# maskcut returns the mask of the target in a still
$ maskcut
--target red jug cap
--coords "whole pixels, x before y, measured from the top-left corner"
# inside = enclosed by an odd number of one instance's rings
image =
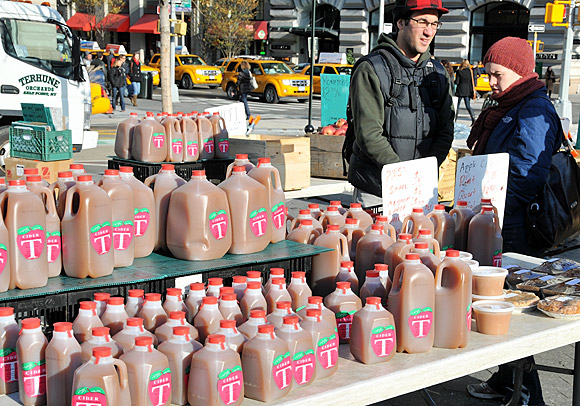
[[[284,275],[284,268],[270,268],[270,275]]]
[[[247,282],[247,288],[250,289],[261,289],[261,283],[256,281],[250,281],[252,282]]]
[[[491,198],[482,198],[481,200],[481,204],[490,204],[492,203]]]
[[[484,205],[486,206],[482,206],[482,213],[492,212],[494,207],[490,206]]]
[[[264,334],[269,334],[274,332],[274,326],[270,324],[264,324],[258,326],[258,332]]]
[[[345,219],[345,221],[346,224],[355,225],[358,223],[358,220],[354,218],[349,218]],[[351,207],[352,209],[352,204]]]
[[[208,285],[215,286],[223,285],[223,279],[218,277],[213,277],[215,278],[208,278]]]
[[[352,261],[341,261],[340,266],[342,267],[349,268],[354,266],[354,262]]]
[[[235,320],[231,320],[224,319],[220,320],[220,328],[232,328],[236,327],[236,322]]]
[[[419,230],[419,235],[431,235],[432,233],[430,229],[423,229]]]
[[[130,297],[143,297],[144,295],[144,290],[142,289],[132,289],[128,291],[129,298]]]
[[[72,330],[72,323],[68,322],[57,322],[53,324],[54,331],[59,332],[67,332]]]
[[[310,215],[310,210],[305,209],[303,210],[299,210],[299,214],[302,215]]]
[[[312,219],[302,219],[300,222],[301,225],[311,226],[313,222],[312,223]]]
[[[246,172],[246,170],[245,166],[234,166],[233,168],[233,172]]]
[[[292,271],[291,274],[292,278],[297,278],[295,279],[304,278],[306,274],[304,271],[303,271]]]
[[[110,331],[110,328],[108,327],[93,327],[92,330],[92,335],[95,336],[108,336]]]
[[[119,171],[121,173],[133,173],[133,168],[128,166],[120,166]]]
[[[23,180],[9,180],[8,186],[25,186],[26,182]]]
[[[221,334],[212,334],[208,336],[208,343],[215,344],[221,344],[225,343],[225,336]]]
[[[379,271],[375,270],[367,270],[366,273],[366,277],[369,278],[375,278],[379,277]]]
[[[182,320],[185,318],[186,314],[184,311],[174,311],[169,313],[169,318],[173,320]]]
[[[466,202],[468,201],[457,201],[456,205],[459,207],[466,207],[468,203]]]
[[[446,257],[460,258],[460,254],[458,250],[457,250],[450,249],[446,250]]]
[[[14,308],[12,307],[0,307],[0,317],[3,317],[10,316],[14,314]]]
[[[195,282],[197,283],[191,283],[190,286],[190,290],[197,291],[201,291],[205,290],[205,286],[204,284],[200,282]]]
[[[281,309],[286,310],[291,308],[291,302],[289,301],[279,301],[277,302],[276,303],[276,307],[277,309]]]
[[[330,205],[333,206],[339,206],[343,205],[341,203],[341,201],[338,201],[334,200],[336,201],[330,201]]]
[[[439,210],[444,210],[445,208],[445,206],[441,204],[436,204],[435,206],[434,204],[434,209]]]
[[[92,181],[92,176],[90,175],[79,175],[78,177],[78,181],[81,182],[88,182]]]
[[[190,328],[187,326],[174,326],[172,330],[173,330],[173,334],[179,336],[185,336],[189,335],[190,331]]]
[[[82,164],[70,164],[69,168],[72,170],[83,169],[84,169],[84,165]]]
[[[376,222],[384,222],[388,221],[388,217],[387,216],[379,215],[377,216],[376,217]]]
[[[372,224],[371,229],[376,231],[380,231],[384,230],[384,226],[380,224]]]
[[[218,298],[213,296],[205,296],[207,297],[203,297],[202,300],[203,305],[213,305],[218,303]]]
[[[227,294],[235,293],[234,292],[234,287],[224,286],[220,288],[220,295]]]
[[[148,293],[146,294],[145,295],[145,300],[148,301],[161,301],[161,294],[159,293]]]
[[[94,295],[94,300],[97,301],[107,301],[110,297],[111,296],[110,293],[104,292],[95,292]]]
[[[381,303],[381,298],[377,297],[370,296],[372,297],[366,297],[366,304],[377,305]]]
[[[135,112],[132,112],[131,111],[130,116],[136,116],[139,115]]]
[[[166,292],[167,294],[167,296],[177,296],[181,297],[182,295],[182,290],[179,288],[167,288]]]
[[[418,242],[414,244],[416,249],[428,249],[428,243],[420,242]]]
[[[420,258],[419,254],[415,253],[408,253],[405,255],[405,259],[408,260],[419,260]]]
[[[384,271],[388,270],[388,265],[386,264],[382,264],[378,263],[380,264],[374,264],[375,270],[380,271]]]
[[[96,358],[100,358],[109,357],[111,356],[111,347],[94,347],[92,350],[92,356]]]
[[[351,283],[346,281],[339,281],[341,282],[337,282],[336,285],[337,288],[342,290],[343,289],[350,289],[351,287]]]
[[[153,112],[146,112],[146,116],[148,117],[152,117],[154,116]],[[160,115],[160,113],[157,114]]]
[[[96,303],[92,301],[84,301],[80,302],[80,309],[87,310],[92,310],[96,309]]]
[[[162,170],[173,171],[175,170],[175,166],[172,164],[162,164],[161,167]]]
[[[327,209],[327,213],[328,211],[333,212],[338,212],[338,207],[334,206],[328,206]]]
[[[306,315],[309,317],[314,317],[318,318],[321,317],[321,310],[319,309],[312,309],[312,308],[306,310]]]
[[[255,310],[251,310],[250,313],[250,318],[254,318],[254,319],[258,318],[262,318],[266,317],[266,312],[265,310],[257,309]]]
[[[215,115],[219,115],[219,112],[213,112],[214,117]]]
[[[112,297],[108,299],[108,304],[111,305],[123,305],[124,303],[124,298],[122,297]]]
[[[271,159],[268,157],[261,157],[263,158],[258,158],[258,164],[262,164],[260,163],[266,164],[271,163]]]
[[[233,282],[236,283],[246,283],[247,281],[247,277],[242,275],[237,275],[233,276]]]
[[[412,240],[412,235],[410,234],[404,233],[400,233],[398,237],[400,240],[404,240],[408,241]]]
[[[321,304],[323,300],[324,299],[320,296],[311,296],[307,298],[309,304]]]
[[[261,277],[261,272],[259,271],[247,271],[246,274],[248,278],[257,278]]]
[[[319,204],[311,203],[313,204],[308,204],[308,207],[311,209],[319,209]]]
[[[22,328],[25,329],[34,329],[40,327],[41,322],[39,318],[26,318],[21,321]]]
[[[298,324],[299,320],[299,317],[296,315],[289,315],[283,317],[283,324],[290,325],[294,325]]]
[[[126,320],[127,326],[142,326],[144,321],[143,320],[142,318],[134,317],[132,318],[127,318]]]
[[[234,293],[223,293],[221,296],[222,301],[236,301],[237,299],[237,295]]]
[[[119,171],[114,169],[106,169],[104,173],[105,175],[112,176],[117,176],[119,175]]]
[[[423,213],[423,209],[421,208],[413,208],[412,211],[414,213]]]
[[[0,184],[5,184],[5,178],[0,178]]]
[[[334,231],[338,231],[340,230],[340,226],[338,225],[330,224],[327,226],[327,230]]]
[[[138,346],[151,346],[153,343],[153,337],[151,336],[137,336],[139,337],[135,337],[135,345]]]
[[[248,154],[235,154],[235,158],[241,160],[248,159]]]
[[[195,170],[192,172],[192,176],[197,177],[204,177],[206,175],[205,170]]]
[[[273,279],[272,277],[271,283],[274,285],[285,285],[286,283],[286,282],[285,278],[279,277],[274,277]]]
[[[41,182],[42,180],[41,176],[37,175],[30,175],[25,179],[29,182]]]

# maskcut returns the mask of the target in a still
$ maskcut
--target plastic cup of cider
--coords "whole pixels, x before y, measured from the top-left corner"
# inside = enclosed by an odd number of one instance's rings
[[[505,279],[508,273],[506,269],[490,266],[480,266],[472,271],[472,281],[473,285],[472,290],[472,294],[483,296],[497,296],[502,295]]]
[[[480,300],[472,304],[472,308],[476,322],[478,332],[490,335],[505,335],[508,331],[512,313],[516,307],[512,304],[504,301]]]

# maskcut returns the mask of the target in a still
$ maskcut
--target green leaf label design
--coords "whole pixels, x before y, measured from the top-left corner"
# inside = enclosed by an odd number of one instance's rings
[[[258,213],[265,212],[266,212],[266,209],[265,208],[261,208],[257,210]]]
[[[4,348],[1,348],[0,351],[0,357],[5,357],[15,352],[15,349],[13,348],[8,347]]]
[[[20,235],[24,235],[31,231],[31,228],[27,226],[23,226],[25,227],[22,227],[17,230],[17,234]]]
[[[378,326],[380,327],[374,327],[376,328],[372,329],[372,334],[379,334],[383,332],[385,328],[382,326]]]
[[[257,210],[253,210],[250,214],[249,217],[252,218],[256,217],[258,213],[258,211]]]
[[[191,141],[187,142],[187,145],[198,144],[198,142],[196,141]]]
[[[138,210],[140,211],[138,212],[145,212],[150,213],[150,210],[147,208],[142,208]]]
[[[123,222],[121,221],[114,221],[113,223],[113,227],[119,227],[123,225]]]
[[[107,222],[103,222],[105,223],[102,223],[102,227],[104,227],[111,226],[111,223]]]
[[[27,371],[34,369],[37,365],[37,363],[33,362],[27,362],[22,365],[22,370]]]
[[[284,360],[285,356],[284,355],[280,355],[273,360],[273,365],[276,366],[278,365]]]
[[[95,225],[90,228],[90,232],[92,233],[96,233],[97,232],[102,228],[101,224],[97,224]]]
[[[467,308],[468,313],[471,308],[472,303],[470,302],[467,307]]]
[[[7,252],[7,246],[3,244],[0,244],[0,249],[6,250]]]
[[[100,393],[104,395],[105,395],[105,391],[100,387],[94,387],[89,389],[89,391],[92,393]]]
[[[433,312],[432,308],[428,307],[426,307],[422,309],[424,313],[425,312]]]
[[[293,357],[293,361],[297,361],[301,359],[305,356],[305,353],[303,352],[300,352],[296,353]]]
[[[171,372],[170,368],[168,368],[170,367],[166,368],[162,371],[162,375],[166,374],[170,374]]]
[[[210,220],[212,220],[216,218],[218,214],[216,213],[218,212],[212,212],[211,214],[210,212],[209,219]]]
[[[226,214],[226,211],[222,209],[223,210],[219,210],[217,213],[217,215]]]
[[[79,395],[77,396],[84,395],[89,392],[89,388],[87,387],[82,387],[78,389],[74,392],[74,395]]]
[[[308,355],[315,354],[315,353],[313,349],[308,349],[310,350],[305,351],[305,355]]]
[[[330,340],[332,340],[336,339],[336,334],[333,334],[327,338]]]
[[[35,225],[32,227],[31,228],[32,231],[39,230],[44,230],[44,228],[40,225]]]
[[[241,371],[242,371],[242,370],[241,366],[237,366],[239,365],[235,366],[231,369],[232,373],[234,372]]]
[[[57,231],[56,231],[52,233],[50,233],[50,236],[62,236],[61,232]]]
[[[173,143],[178,142],[182,142],[182,139],[172,139],[172,141]]]
[[[296,309],[296,312],[298,312],[307,306],[305,305],[303,306],[302,306]]]
[[[135,208],[134,211],[134,215],[140,214],[138,213],[141,211],[137,208]]]
[[[150,379],[150,381],[152,381],[156,380],[162,376],[162,371],[159,370],[151,374]]]
[[[324,346],[329,340],[329,337],[324,337],[318,341],[317,346],[320,347]]]
[[[123,224],[124,225],[129,225],[133,226],[133,222],[130,220],[126,220],[128,221],[124,221]]]
[[[348,316],[350,314],[347,312],[339,312],[335,314],[336,319],[338,319],[343,318]]]
[[[159,133],[155,133],[153,134],[154,138],[156,136],[162,136],[166,135],[162,132],[157,132]]]
[[[410,315],[413,316],[419,315],[422,311],[422,309],[421,308],[417,308],[415,309],[414,309],[410,311]]]
[[[227,369],[218,374],[218,379],[222,380],[223,379],[227,378],[232,372],[230,369]]]

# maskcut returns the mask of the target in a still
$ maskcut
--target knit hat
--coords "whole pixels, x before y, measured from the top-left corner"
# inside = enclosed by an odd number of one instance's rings
[[[439,15],[448,13],[448,9],[444,8],[441,0],[396,0],[396,4],[393,10],[393,20],[396,26],[396,22],[407,13],[411,11],[424,10],[430,9],[439,11]]]
[[[535,68],[534,54],[531,46],[523,38],[509,37],[505,37],[492,45],[488,50],[483,60],[484,65],[489,62],[497,63],[513,71],[521,76],[525,76],[533,72]]]

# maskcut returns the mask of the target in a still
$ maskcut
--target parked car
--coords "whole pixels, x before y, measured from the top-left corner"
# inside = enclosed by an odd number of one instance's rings
[[[213,66],[209,66],[203,59],[196,55],[175,55],[175,82],[185,89],[192,89],[196,85],[206,85],[213,89],[218,87],[222,80],[222,72],[217,68]],[[149,62],[149,66],[160,69],[160,54],[154,54]]]
[[[489,84],[489,74],[483,72],[476,80],[475,86],[475,90],[482,96],[487,93],[491,91],[491,88]],[[455,72],[456,72],[460,64],[456,63],[451,64]],[[475,78],[475,69],[478,65],[471,65],[471,67],[474,72],[474,80]],[[483,68],[483,64],[478,67]],[[454,78],[451,79],[454,80]]]
[[[315,64],[313,74],[313,94],[321,94],[320,75],[323,74],[350,75],[352,71],[353,65],[334,64],[328,63],[323,63],[319,64]],[[302,68],[301,73],[309,77],[310,75],[310,64],[308,64]]]

